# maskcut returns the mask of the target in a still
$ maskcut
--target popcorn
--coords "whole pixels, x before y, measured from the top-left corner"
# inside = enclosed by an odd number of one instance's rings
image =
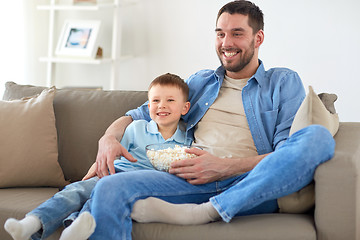
[[[196,157],[196,155],[194,154],[190,154],[185,152],[186,146],[182,146],[176,145],[172,148],[173,147],[169,147],[164,149],[155,150],[153,147],[152,149],[150,144],[150,148],[147,148],[147,156],[154,167],[158,170],[164,171],[168,171],[172,162],[184,159],[187,159]]]

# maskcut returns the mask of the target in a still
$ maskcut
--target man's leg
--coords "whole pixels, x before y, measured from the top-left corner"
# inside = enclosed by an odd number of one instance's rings
[[[210,202],[206,202],[201,204],[190,203],[184,204],[176,204],[167,202],[159,198],[150,197],[135,202],[131,215],[131,218],[136,221],[141,223],[158,222],[185,225],[203,224],[220,219],[220,215]],[[271,213],[277,212],[278,208],[277,199],[269,200],[248,210],[237,214],[237,216]],[[218,189],[222,189],[224,191],[229,188],[229,181],[236,180],[233,184],[241,180],[246,177],[248,173],[224,181],[216,182]]]
[[[141,200],[135,203],[132,215],[133,219],[140,222],[160,222],[182,224],[196,224],[209,222],[216,219],[215,208],[220,213],[224,221],[229,222],[232,217],[246,215],[276,212],[278,207],[276,199],[280,197],[285,196],[302,188],[308,184],[313,179],[313,175],[317,166],[332,157],[334,150],[334,141],[330,134],[323,127],[317,126],[311,126],[293,135],[281,148],[264,159],[252,170],[244,180],[238,179],[239,183],[225,191],[224,193],[212,198],[210,202],[199,204],[172,204],[165,202],[160,199],[152,198]],[[192,213],[197,213],[197,218],[192,217]],[[151,208],[145,207],[151,204]],[[161,211],[164,207],[167,211]],[[170,212],[174,216],[169,216]],[[217,183],[221,185],[222,181]]]
[[[135,202],[131,215],[131,218],[136,221],[141,223],[158,222],[174,224],[186,225],[203,224],[214,221],[220,218],[220,216],[216,210],[210,202],[199,204],[174,204],[170,203],[158,198],[150,197],[145,199],[139,200]]]
[[[304,187],[312,181],[317,166],[326,161],[331,159],[334,153],[335,146],[335,142],[330,133],[324,127],[317,125],[313,125],[299,131],[294,134],[277,150],[265,158],[239,183],[209,200],[221,216],[224,221],[229,222],[235,215],[239,215],[269,200],[274,200],[297,191]]]
[[[194,203],[199,204],[208,201],[210,197],[216,195],[221,189],[217,188],[217,184],[213,183],[204,185],[192,185],[182,179],[168,173],[158,171],[146,170],[121,173],[105,177],[100,180],[93,191],[91,205],[91,213],[95,219],[97,226],[94,233],[89,239],[131,239],[132,221],[130,215],[134,204],[137,200],[149,197],[156,197],[171,203]],[[228,184],[231,184],[230,179]]]

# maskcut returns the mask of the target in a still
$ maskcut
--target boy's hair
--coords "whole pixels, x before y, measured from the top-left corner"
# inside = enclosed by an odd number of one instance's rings
[[[184,96],[185,101],[187,101],[189,96],[189,88],[187,84],[185,83],[183,79],[178,76],[174,74],[168,73],[161,75],[154,79],[150,84],[148,90],[150,90],[153,86],[157,85],[164,86],[171,86],[178,87],[182,92]]]
[[[264,30],[264,24],[263,13],[259,7],[253,3],[249,1],[243,0],[237,0],[228,3],[222,7],[219,11],[217,16],[216,23],[217,23],[219,18],[221,14],[225,12],[231,14],[241,14],[247,16],[248,16],[248,23],[249,25],[253,30],[254,35],[256,33],[260,30]]]

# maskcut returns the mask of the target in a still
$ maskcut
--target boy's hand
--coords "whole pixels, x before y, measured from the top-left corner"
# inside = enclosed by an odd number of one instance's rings
[[[99,145],[98,152],[96,160],[97,167],[96,168],[96,175],[100,178],[101,178],[110,174],[115,174],[114,161],[117,158],[121,156],[125,157],[127,159],[132,162],[136,162],[137,160],[133,158],[131,154],[124,148],[114,136],[110,135],[104,135],[99,141]]]
[[[96,176],[96,172],[97,164],[95,161],[89,169],[87,173],[82,179],[82,181],[89,179]]]

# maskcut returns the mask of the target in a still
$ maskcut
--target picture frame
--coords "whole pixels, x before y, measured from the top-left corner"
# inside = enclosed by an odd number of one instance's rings
[[[97,53],[98,45],[97,40],[100,27],[101,23],[99,20],[65,20],[59,39],[57,45],[55,53],[58,56],[76,57],[95,58]]]

